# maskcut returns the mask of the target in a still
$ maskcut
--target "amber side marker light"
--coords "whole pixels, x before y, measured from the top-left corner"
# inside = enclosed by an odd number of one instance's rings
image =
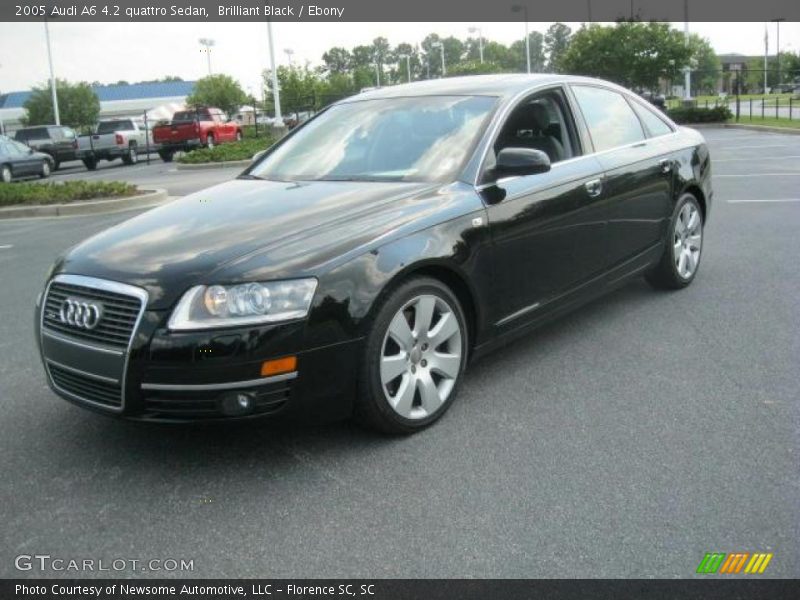
[[[263,362],[261,368],[261,376],[272,376],[296,371],[297,361],[296,356],[289,356],[281,358]]]

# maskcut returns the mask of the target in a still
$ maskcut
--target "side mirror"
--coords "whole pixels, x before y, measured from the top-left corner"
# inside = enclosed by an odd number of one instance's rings
[[[508,147],[501,150],[498,155],[494,169],[494,174],[497,179],[505,177],[518,176],[523,176],[547,172],[551,169],[551,163],[548,155],[544,152],[536,149],[516,147]]]

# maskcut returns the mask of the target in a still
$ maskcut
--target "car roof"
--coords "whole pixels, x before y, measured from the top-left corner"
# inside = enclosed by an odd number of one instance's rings
[[[618,87],[609,82],[591,78],[558,74],[537,73],[535,74],[504,74],[478,75],[428,80],[385,87],[360,93],[343,100],[342,102],[353,102],[370,99],[432,95],[483,95],[503,97],[512,97],[526,90],[541,84],[568,82],[599,83],[613,87]]]

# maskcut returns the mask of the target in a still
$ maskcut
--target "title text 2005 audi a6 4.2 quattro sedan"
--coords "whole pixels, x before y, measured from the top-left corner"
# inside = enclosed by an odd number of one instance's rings
[[[676,125],[633,93],[599,80],[551,75],[507,75],[449,79],[396,86],[357,95],[331,106],[281,140],[236,179],[143,214],[86,240],[56,261],[38,306],[37,332],[48,381],[57,394],[81,406],[130,418],[173,421],[246,418],[283,414],[334,418],[352,415],[385,432],[412,432],[435,422],[455,399],[467,361],[583,302],[642,274],[658,288],[682,288],[697,274],[712,194],[708,151],[700,134]]]

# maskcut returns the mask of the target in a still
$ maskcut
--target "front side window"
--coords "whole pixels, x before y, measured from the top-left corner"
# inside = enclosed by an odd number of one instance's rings
[[[572,88],[585,120],[596,151],[601,151],[645,140],[645,135],[639,120],[626,100],[620,93],[604,88],[589,86],[576,86]]]
[[[380,181],[445,181],[453,177],[469,156],[497,101],[495,97],[475,96],[422,96],[358,101],[335,105],[310,122],[250,170],[249,175],[275,180]]]

